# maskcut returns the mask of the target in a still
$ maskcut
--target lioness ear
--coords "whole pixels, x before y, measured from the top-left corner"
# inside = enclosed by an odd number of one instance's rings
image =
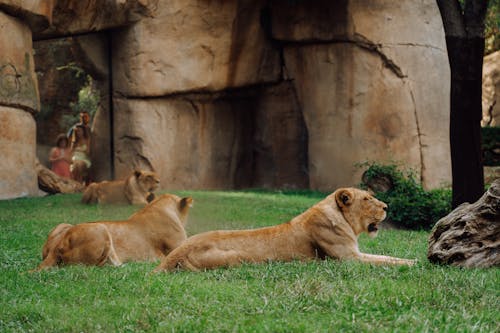
[[[181,199],[179,203],[179,210],[183,210],[187,207],[192,207],[193,205],[194,200],[190,197],[185,197]]]
[[[335,197],[338,205],[340,207],[348,206],[352,204],[353,198],[353,194],[350,190],[346,189],[340,189],[342,190],[338,190]]]

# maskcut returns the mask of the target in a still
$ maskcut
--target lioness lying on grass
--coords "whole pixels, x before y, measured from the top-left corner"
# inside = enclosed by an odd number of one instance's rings
[[[187,238],[184,227],[188,213],[193,201],[191,197],[181,198],[165,193],[125,221],[102,221],[75,225],[67,224],[60,224],[51,231],[43,248],[42,254],[43,260],[36,270],[42,270],[56,265],[71,264],[103,265],[109,262],[113,265],[118,266],[127,261],[154,261],[166,255]]]
[[[378,224],[385,219],[387,205],[376,199],[366,191],[352,188],[341,188],[323,200],[289,222],[275,226],[251,230],[212,231],[192,236],[186,240],[166,257],[162,261],[155,271],[182,269],[197,270],[239,265],[244,262],[254,263],[270,261],[288,261],[296,259],[322,258],[329,257],[342,260],[347,259],[356,260],[376,264],[414,265],[415,260],[409,260],[380,255],[367,254],[359,252],[357,239],[360,233],[365,232],[374,237],[378,231]]]
[[[104,204],[122,204],[145,205],[153,200],[155,196],[153,192],[159,188],[160,180],[155,172],[140,170],[136,170],[129,176],[125,180],[104,181],[97,183],[91,183],[84,191],[81,201],[87,204],[95,203]]]

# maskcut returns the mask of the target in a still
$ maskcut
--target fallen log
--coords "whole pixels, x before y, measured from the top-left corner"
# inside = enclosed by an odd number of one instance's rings
[[[500,179],[496,179],[486,193],[474,204],[464,203],[458,207],[449,214],[438,221],[434,227],[429,238],[428,257],[429,261],[439,264],[445,264],[463,267],[485,267],[500,266]]]
[[[82,192],[85,187],[84,185],[74,180],[62,177],[59,176],[43,165],[36,158],[35,166],[38,178],[38,184],[40,189],[46,192],[51,194],[62,193],[75,193]]]

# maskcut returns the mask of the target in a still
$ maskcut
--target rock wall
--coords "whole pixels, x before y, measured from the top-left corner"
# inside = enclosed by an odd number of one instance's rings
[[[8,15],[0,11],[0,48],[2,56],[0,58],[0,153],[1,157],[0,162],[0,199],[36,195],[38,192],[35,168],[35,124],[32,114],[39,110],[39,102],[37,81],[35,76],[32,49],[32,36],[30,28],[27,24],[18,19]]]
[[[113,56],[114,90],[124,96],[162,96],[181,92],[206,91],[217,91],[232,88],[278,81],[280,77],[279,54],[265,34],[260,24],[260,11],[264,1],[245,0],[235,1],[178,1],[160,2],[154,16],[150,18],[145,18],[131,27],[114,35]]]
[[[309,159],[310,181],[313,188],[327,190],[344,185],[352,185],[359,181],[361,171],[354,168],[355,164],[363,161],[400,162],[418,172],[424,185],[429,188],[436,187],[450,181],[451,173],[449,151],[449,104],[450,76],[443,27],[435,1],[400,1],[396,4],[392,1],[316,1],[313,8],[309,3],[280,1],[272,8],[273,36],[284,44],[285,71],[295,84],[309,132]]]
[[[126,115],[130,121],[157,103],[154,98],[186,99],[185,94],[197,93],[216,94],[236,89],[247,91],[259,86],[289,82],[289,89],[279,97],[303,114],[305,128],[299,131],[307,136],[299,142],[307,142],[307,147],[286,157],[280,165],[307,163],[301,170],[308,176],[290,184],[297,187],[307,186],[326,191],[342,186],[358,184],[361,171],[354,166],[364,161],[397,162],[414,169],[428,189],[450,181],[451,175],[448,140],[450,75],[443,29],[438,9],[434,1],[399,1],[396,7],[392,1],[316,1],[313,6],[304,1],[246,1],[176,1],[160,4],[154,17],[145,19],[115,35],[113,65],[115,93],[127,99],[144,99],[135,109],[135,115]],[[280,177],[275,157],[259,164],[259,145],[270,147],[276,138],[262,137],[256,140],[237,141],[237,146],[249,141],[244,164],[257,163],[252,176],[254,180],[239,182],[245,186],[252,184],[277,184],[262,180],[275,171]],[[201,164],[201,168],[211,168],[203,158],[187,162],[164,150],[150,150],[142,156],[149,160],[169,159],[170,164]],[[265,107],[265,88],[261,96],[255,96],[251,104],[260,106],[253,113],[255,137],[264,132],[267,121],[255,122],[262,110],[270,111],[269,117],[279,117],[279,111]],[[186,166],[193,172],[188,183],[179,186],[211,187],[199,169]],[[218,180],[212,183],[224,187],[235,187],[233,163],[227,163],[224,173],[230,175],[223,186]],[[177,171],[161,171],[168,184],[176,184],[170,180],[179,176]],[[283,142],[296,142],[300,136],[296,132],[282,137]],[[218,145],[209,145],[212,155],[217,156],[225,149]],[[171,136],[162,129],[149,136]],[[289,145],[278,144],[274,149],[281,152]],[[214,116],[225,129],[224,116]],[[115,114],[122,112],[122,104],[115,104]],[[198,125],[187,128],[195,133],[200,130]],[[123,137],[127,137],[122,128],[115,131]],[[209,108],[207,112],[218,112],[218,106]],[[229,161],[239,157],[222,155]],[[116,173],[124,176],[129,170],[125,170]]]
[[[225,189],[251,187],[307,187],[306,158],[303,150],[306,143],[303,120],[294,103],[283,98],[291,87],[284,84],[265,88],[230,93],[212,94],[194,94],[145,100],[141,99],[115,99],[114,109],[118,111],[115,115],[115,164],[117,177],[123,177],[134,168],[143,168],[156,170],[160,175],[162,187],[171,189],[180,188],[210,188]],[[279,112],[273,112],[274,107],[279,107]]]
[[[160,174],[163,188],[307,187],[327,191],[343,186],[359,184],[361,170],[354,166],[364,161],[396,162],[416,170],[426,188],[437,187],[451,180],[448,131],[450,75],[443,28],[438,8],[434,0],[410,1],[318,0],[314,2],[281,0],[195,0],[151,1],[146,0],[108,1],[96,0],[84,3],[72,0],[61,0],[53,4],[52,16],[38,22],[24,24],[31,16],[15,9],[12,1],[0,1],[0,9],[10,13],[21,13],[18,23],[35,31],[35,39],[114,28],[105,35],[111,38],[111,91],[104,93],[111,98],[112,110],[95,124],[104,138],[108,132],[113,145],[109,151],[114,160],[116,178],[125,177],[135,166],[154,169]],[[33,92],[27,100],[29,109],[38,110],[37,93]],[[100,44],[89,41],[84,48],[90,57]],[[5,105],[12,106],[13,94],[2,96]],[[4,31],[0,37],[13,41]],[[51,24],[47,30],[39,28]]]

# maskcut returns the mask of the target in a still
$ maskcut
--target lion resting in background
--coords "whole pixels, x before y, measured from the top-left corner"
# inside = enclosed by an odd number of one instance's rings
[[[102,266],[107,263],[118,266],[127,261],[154,261],[166,255],[186,239],[185,226],[189,209],[194,201],[189,197],[183,198],[165,193],[125,221],[102,221],[75,225],[67,224],[60,224],[51,231],[43,248],[42,255],[43,260],[36,270],[40,270],[63,264],[81,264]]]
[[[98,183],[91,183],[85,190],[81,199],[82,203],[119,204],[119,203],[144,205],[153,200],[154,198],[154,192],[159,186],[159,179],[155,172],[136,170],[125,180],[109,181],[105,181]]]
[[[238,265],[244,262],[253,263],[272,261],[287,261],[329,257],[341,260],[357,260],[368,263],[381,264],[413,265],[416,261],[380,255],[361,253],[358,248],[358,235],[365,231],[371,236],[376,236],[378,229],[378,225],[386,216],[387,205],[373,197],[368,192],[352,188],[341,188],[289,222],[280,225],[250,230],[216,231],[207,232],[190,237],[163,259],[155,271],[174,270],[178,268],[192,270],[208,269]]]

